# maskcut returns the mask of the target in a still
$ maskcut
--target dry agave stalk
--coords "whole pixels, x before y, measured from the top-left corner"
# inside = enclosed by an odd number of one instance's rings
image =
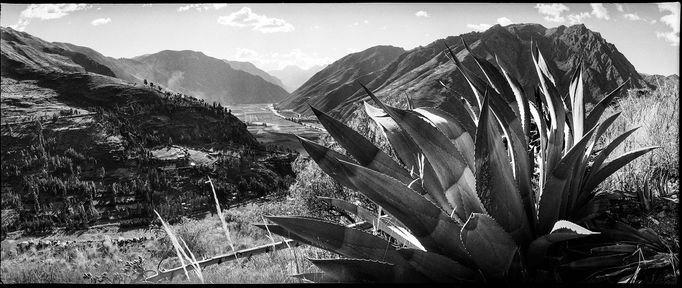
[[[203,285],[204,281],[203,276],[199,263],[196,259],[193,254],[187,246],[184,240],[176,236],[173,232],[171,228],[161,217],[155,209],[154,211],[158,218],[161,222],[162,226],[170,239],[174,247],[177,256],[180,261],[186,277],[190,280],[189,274],[187,271],[185,264],[185,260],[187,260],[193,268],[197,276],[200,280]],[[180,243],[181,240],[183,245],[184,243],[185,248],[184,249]]]
[[[627,153],[606,162],[610,154],[633,130],[627,132],[598,151],[594,146],[619,113],[599,121],[606,107],[625,83],[609,94],[587,114],[584,108],[581,64],[573,75],[566,98],[560,96],[545,61],[536,46],[531,45],[531,53],[540,82],[534,99],[527,97],[519,83],[501,66],[501,71],[488,61],[476,55],[463,43],[486,79],[481,79],[460,63],[448,46],[448,52],[474,92],[476,103],[453,101],[437,107],[418,107],[405,110],[384,105],[370,90],[362,86],[379,108],[365,103],[365,111],[382,129],[399,159],[398,163],[354,130],[324,113],[311,107],[321,123],[352,158],[300,137],[302,145],[322,169],[342,185],[361,192],[390,215],[390,221],[380,221],[377,228],[404,244],[399,247],[384,239],[358,229],[348,228],[336,223],[304,216],[267,217],[276,224],[267,224],[272,232],[287,236],[295,236],[317,247],[335,252],[345,257],[341,259],[309,259],[326,274],[310,276],[320,281],[443,282],[515,281],[519,282],[559,280],[559,271],[602,271],[601,275],[630,276],[629,282],[645,269],[668,265],[670,261],[659,261],[649,265],[632,265],[664,255],[669,251],[657,235],[646,229],[637,230],[624,224],[596,225],[592,219],[609,204],[596,188],[607,177],[634,159],[657,147],[648,147]],[[323,199],[370,223],[379,216],[357,205],[336,199]],[[529,145],[531,118],[537,127],[540,145],[536,156]],[[533,191],[532,179],[535,165],[539,168],[537,191]],[[574,243],[582,254],[569,249],[553,249],[566,247],[566,243]],[[641,254],[628,258],[637,248]],[[619,269],[616,274],[606,268]]]

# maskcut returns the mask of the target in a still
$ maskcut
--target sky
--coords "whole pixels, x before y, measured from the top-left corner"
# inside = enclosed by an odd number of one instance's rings
[[[401,47],[407,50],[426,45],[438,39],[475,31],[482,31],[496,24],[504,26],[515,23],[538,23],[548,28],[581,23],[615,45],[640,73],[670,75],[679,72],[680,3],[565,4],[537,3],[475,3],[403,3],[251,4],[2,4],[0,6],[0,25],[23,31],[51,42],[64,42],[89,47],[107,56],[118,58],[127,58],[169,50],[194,50],[219,59],[247,61],[266,71],[281,69],[288,65],[295,65],[305,69],[315,65],[329,64],[348,54],[379,45],[389,45]]]

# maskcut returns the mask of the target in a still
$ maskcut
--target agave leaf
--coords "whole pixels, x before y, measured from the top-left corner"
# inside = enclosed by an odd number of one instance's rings
[[[647,147],[632,151],[628,153],[622,155],[616,158],[615,159],[599,168],[594,174],[590,175],[584,188],[584,190],[590,191],[597,187],[597,186],[609,176],[630,162],[639,157],[654,149],[661,148],[660,146],[654,146],[652,147]]]
[[[408,265],[407,261],[396,251],[395,247],[385,240],[379,237],[354,228],[349,228],[339,224],[323,220],[303,217],[287,216],[267,216],[268,219],[306,240],[314,246],[337,253],[350,258],[371,259],[391,263],[397,265]]]
[[[538,187],[544,187],[547,171],[545,168],[546,156],[545,152],[547,143],[547,128],[544,119],[542,119],[543,115],[538,107],[539,105],[536,106],[532,101],[529,105],[529,111],[533,118],[538,130],[539,135],[540,145],[537,157],[540,159],[537,162],[539,173],[538,183]],[[542,190],[537,188],[537,192],[535,195],[535,199],[539,199]],[[537,215],[533,214],[535,216]]]
[[[398,251],[410,264],[417,271],[427,276],[431,282],[473,282],[482,280],[479,274],[475,271],[445,256],[435,253],[412,249],[400,249]]]
[[[590,194],[591,191],[583,190],[581,189],[587,177],[586,172],[588,166],[588,162],[592,153],[594,146],[598,142],[602,135],[621,113],[617,113],[610,116],[597,126],[598,127],[594,135],[594,139],[588,144],[588,147],[575,171],[571,185],[572,192],[570,195],[567,205],[569,211],[574,211],[576,208],[577,201],[584,201],[585,197]],[[581,219],[579,218],[571,218],[574,220]],[[593,205],[593,208],[598,207]]]
[[[518,115],[521,121],[524,137],[527,143],[529,140],[529,130],[530,125],[529,106],[529,101],[526,96],[524,92],[520,83],[514,78],[512,78],[497,57],[498,56],[494,56],[503,75],[509,84],[515,96],[518,107]]]
[[[518,248],[509,234],[502,229],[490,216],[473,212],[470,217],[462,228],[460,236],[467,250],[476,264],[483,272],[485,276],[495,279],[502,278],[507,272],[517,251]]]
[[[609,199],[605,197],[601,197],[597,196],[592,198],[589,195],[585,203],[578,203],[574,206],[573,211],[572,219],[577,222],[581,222],[589,220],[597,216],[601,212],[609,208],[610,204]]]
[[[414,111],[425,117],[427,119],[450,139],[462,156],[466,162],[468,166],[472,171],[475,169],[474,148],[474,141],[471,134],[465,131],[463,127],[458,123],[459,121],[453,116],[446,112],[436,108],[426,107],[414,109]]]
[[[352,189],[357,190],[349,180],[347,175],[343,174],[343,170],[339,169],[338,159],[350,162],[354,162],[351,158],[304,138],[297,136],[299,140],[304,148],[314,161],[318,164],[321,169],[331,177],[342,185]]]
[[[583,84],[582,61],[579,61],[578,67],[571,80],[569,91],[569,93],[571,100],[571,107],[573,134],[573,141],[578,142],[583,135],[584,130],[585,112],[583,93]]]
[[[540,266],[546,256],[548,250],[552,244],[564,241],[585,237],[590,235],[599,234],[599,232],[594,232],[569,221],[561,220],[555,223],[550,233],[536,239],[532,241],[528,248],[528,256],[527,258],[531,267],[536,267]]]
[[[273,233],[289,239],[295,240],[308,245],[315,246],[309,241],[295,234],[281,226],[277,224],[257,223],[253,225],[261,229],[268,231],[269,233]]]
[[[413,271],[407,271],[402,267],[393,265],[389,263],[378,261],[362,259],[311,259],[307,259],[327,274],[341,282],[362,282],[366,281],[373,282],[385,282],[397,283],[410,282],[424,282],[429,280],[423,276]]]
[[[311,109],[317,117],[320,122],[334,139],[352,155],[357,160],[359,164],[374,170],[381,171],[386,174],[399,180],[404,183],[408,184],[414,180],[405,169],[372,143],[357,132],[323,112],[318,110],[311,106]]]
[[[303,280],[316,283],[335,283],[340,281],[328,274],[316,272],[311,272],[313,273],[304,273],[292,275],[290,276],[292,277]]]
[[[610,245],[597,247],[590,249],[590,253],[596,254],[599,253],[633,253],[638,249],[637,245],[625,244],[616,244],[614,245]]]
[[[405,131],[389,116],[383,110],[374,107],[364,101],[366,113],[381,127],[384,134],[391,144],[399,159],[416,174],[419,174],[419,167],[423,167],[423,177],[422,181],[423,187],[434,201],[443,209],[451,212],[452,208],[442,191],[432,167],[428,159],[424,159],[424,166],[420,165],[417,160],[419,153],[419,148]],[[408,187],[418,190],[418,184],[413,184]]]
[[[350,179],[358,189],[362,193],[407,226],[412,233],[427,250],[432,252],[446,255],[461,263],[467,264],[471,263],[461,241],[455,235],[460,230],[461,226],[433,203],[422,196],[414,192],[405,185],[394,179],[378,172],[347,162],[341,162],[346,174],[351,176]]]
[[[374,225],[380,230],[388,234],[399,242],[411,248],[426,250],[419,242],[405,227],[402,223],[394,219],[382,219]],[[349,212],[357,216],[368,223],[374,223],[378,218],[376,214],[363,207],[354,204],[343,200],[324,197],[319,197],[317,198],[338,208]]]
[[[476,190],[486,209],[514,239],[518,243],[524,243],[531,238],[527,214],[525,214],[521,196],[514,180],[510,163],[500,135],[494,131],[498,129],[494,116],[490,112],[489,97],[486,97],[482,106],[476,138]]]
[[[613,254],[615,255],[598,256],[590,257],[570,262],[561,266],[573,269],[593,269],[603,267],[615,266],[624,264],[624,260],[625,254]]]
[[[616,148],[628,137],[633,133],[641,127],[635,127],[623,133],[617,137],[612,140],[595,158],[592,165],[591,175],[595,174],[602,166],[603,163]]]
[[[538,48],[537,43],[531,43],[531,54],[536,65],[536,69],[538,70],[538,76],[541,73],[547,76],[547,80],[549,80],[549,82],[545,82],[545,80],[541,79],[541,83],[544,82],[546,83],[541,84],[544,86],[550,83],[556,87],[556,82],[550,72],[545,60]]]
[[[454,208],[454,212],[463,220],[471,213],[479,213],[484,211],[483,207],[475,192],[475,179],[472,170],[468,168],[466,163],[461,154],[444,134],[421,118],[419,114],[413,111],[397,109],[385,105],[368,89],[362,85],[366,92],[411,138],[432,167],[448,202]]]
[[[557,166],[547,178],[547,181],[542,189],[542,194],[540,195],[538,211],[538,233],[547,233],[551,225],[564,216],[565,212],[566,204],[569,198],[569,186],[571,177],[579,158],[582,157],[586,147],[595,130],[595,127],[583,136],[581,140],[572,147],[569,151],[561,160]]]
[[[443,42],[449,52],[450,56],[449,58],[453,61],[471,87],[476,97],[477,103],[477,107],[475,107],[480,109],[483,101],[483,91],[477,87],[483,87],[479,84],[483,82],[483,81],[477,77],[472,72],[462,65],[462,64],[451,49],[447,44],[448,43]]]
[[[621,90],[629,81],[628,79],[611,92],[604,97],[597,105],[592,108],[585,121],[585,129],[590,129],[595,126],[598,122],[601,116],[606,109],[617,94],[617,92]]]
[[[473,111],[464,103],[460,101],[452,100],[454,101],[445,101],[440,104],[437,108],[443,110],[456,119],[458,124],[459,124],[463,127],[465,131],[471,135],[475,135],[476,127],[476,123],[471,115],[473,115]]]
[[[412,100],[408,94],[406,93],[408,92],[404,92],[404,94],[405,94],[408,106],[408,110],[409,109],[411,110],[415,108]]]
[[[496,69],[496,67],[484,58],[479,56],[472,52],[472,51],[463,38],[461,38],[462,43],[465,48],[474,59],[474,60],[481,70],[488,81],[496,92],[501,95],[504,102],[513,107],[516,105],[515,98],[512,97],[513,93],[508,83],[505,79],[503,75]],[[518,111],[515,111],[517,115],[519,115]]]

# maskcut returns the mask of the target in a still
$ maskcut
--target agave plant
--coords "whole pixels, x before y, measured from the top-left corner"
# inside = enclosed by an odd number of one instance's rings
[[[604,110],[624,84],[609,94],[586,115],[585,111],[581,64],[573,74],[568,93],[562,98],[538,48],[531,45],[532,58],[540,81],[533,97],[528,97],[520,85],[495,58],[500,70],[485,59],[473,54],[468,46],[463,44],[485,77],[485,81],[461,64],[450,48],[446,50],[474,92],[476,101],[448,101],[439,106],[402,109],[386,106],[366,86],[361,86],[378,107],[365,103],[365,110],[388,139],[399,161],[395,160],[351,128],[315,108],[311,108],[325,128],[352,158],[303,138],[299,138],[308,153],[320,168],[344,186],[361,192],[381,208],[378,214],[349,202],[327,198],[323,200],[374,225],[374,231],[382,231],[380,235],[325,220],[305,216],[267,217],[276,224],[265,224],[269,231],[345,256],[339,259],[309,259],[325,273],[305,276],[321,281],[450,282],[557,280],[553,273],[564,266],[573,269],[603,267],[605,257],[612,260],[606,268],[619,267],[628,263],[622,251],[644,247],[660,252],[659,238],[634,229],[603,229],[611,238],[601,240],[597,226],[584,228],[608,203],[596,187],[606,178],[624,165],[656,147],[643,148],[606,161],[616,146],[635,129],[630,130],[601,149],[594,149],[600,137],[619,115],[612,115],[599,122]],[[554,246],[580,238],[586,239],[582,246],[595,251],[557,259]],[[531,124],[537,126],[540,147],[530,147]],[[627,248],[619,246],[624,238],[632,240]]]

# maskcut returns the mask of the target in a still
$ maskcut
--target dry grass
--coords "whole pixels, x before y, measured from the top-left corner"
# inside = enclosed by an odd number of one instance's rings
[[[602,143],[607,143],[627,130],[640,126],[641,127],[626,139],[611,155],[616,156],[621,155],[625,152],[649,146],[661,146],[657,149],[642,156],[621,169],[602,183],[601,187],[608,191],[622,191],[628,193],[641,193],[645,189],[652,191],[654,196],[677,193],[679,186],[679,92],[678,86],[665,86],[653,91],[646,91],[641,94],[636,91],[629,91],[628,96],[619,99],[614,106],[608,108],[604,115],[610,115],[621,110],[621,115],[613,125],[605,134]]]

